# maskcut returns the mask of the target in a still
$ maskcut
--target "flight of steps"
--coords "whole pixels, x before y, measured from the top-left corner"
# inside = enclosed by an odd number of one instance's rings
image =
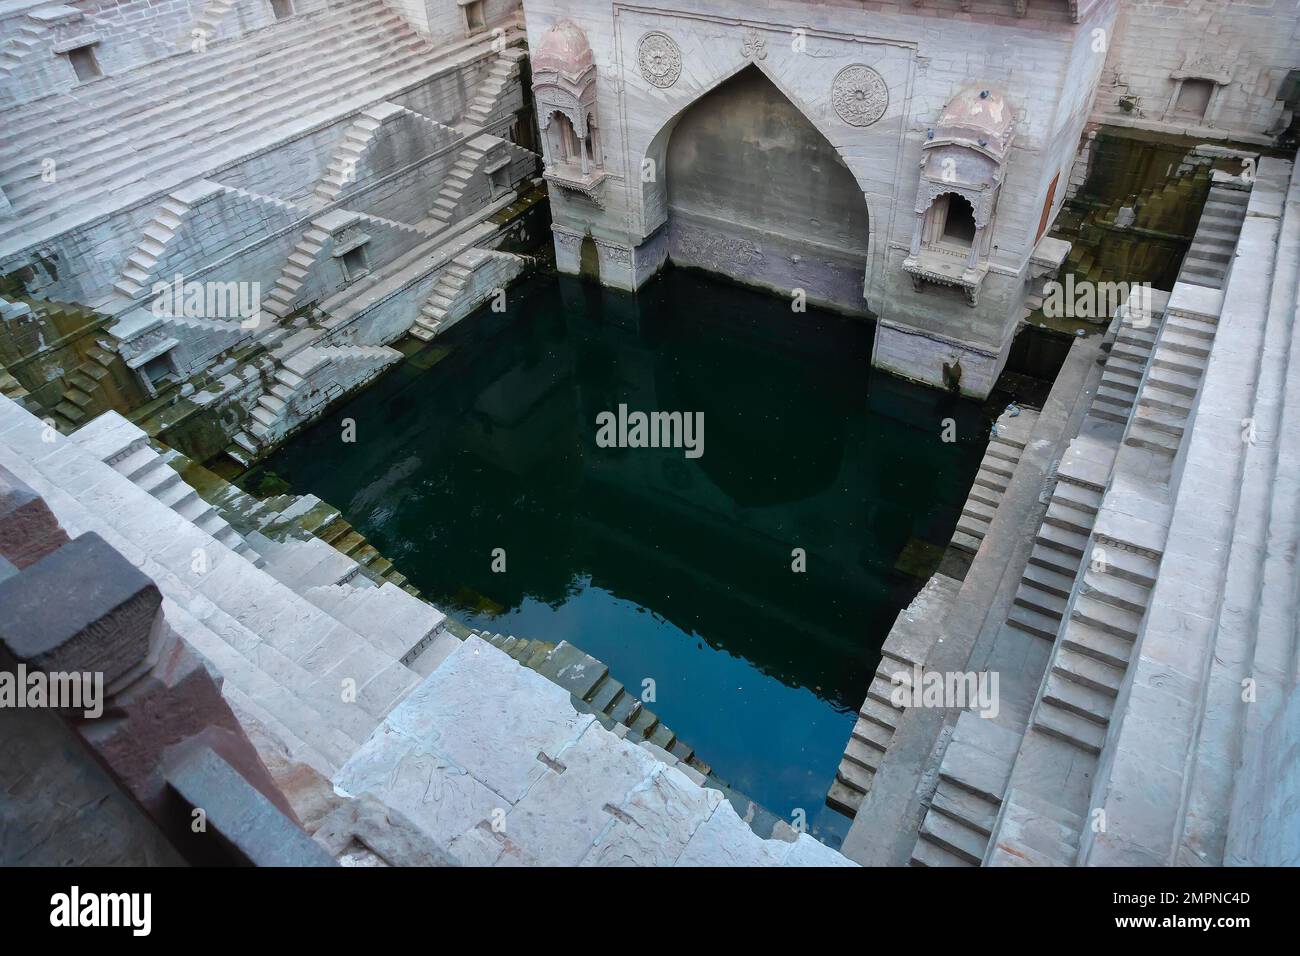
[[[1020,789],[1012,788],[1005,794],[998,831],[1005,839],[991,847],[984,864],[988,866],[1072,866],[1077,854],[1079,837],[1085,821],[1082,817],[1048,800]]]
[[[446,227],[455,217],[466,188],[481,166],[490,143],[479,138],[464,144],[452,166],[443,185],[429,210],[426,222],[436,229]]]
[[[910,859],[911,866],[938,867],[967,867],[980,866],[1001,807],[1008,777],[1020,740],[1020,734],[967,710],[960,715],[941,760],[936,788],[921,823]]]
[[[1154,345],[1158,328],[1153,317],[1147,325],[1140,327],[1124,320],[1126,312],[1121,309],[1120,324],[1111,344],[1101,379],[1088,412],[1090,416],[1123,425],[1128,421]]]
[[[98,341],[87,350],[86,359],[65,377],[66,388],[61,399],[52,412],[57,426],[61,431],[67,432],[77,427],[101,407],[101,383],[112,375],[111,368],[118,358],[117,354],[109,349],[110,342]]]
[[[30,21],[24,21],[0,50],[0,78],[8,78],[34,50],[44,44],[42,28]]]
[[[411,330],[411,334],[422,341],[430,341],[439,333],[450,309],[464,290],[472,275],[472,268],[462,261],[463,253],[453,260],[439,277],[428,298],[421,307],[420,312]]]
[[[323,203],[334,202],[345,185],[354,178],[357,163],[371,142],[375,132],[383,121],[363,111],[348,128],[329,166],[316,187],[315,196]]]
[[[195,20],[190,31],[178,40],[178,49],[192,49],[195,40],[201,38],[204,43],[210,43],[217,34],[222,21],[236,0],[206,0],[201,12]]]
[[[306,345],[278,363],[272,378],[273,384],[260,395],[245,428],[235,435],[226,452],[246,467],[267,448],[282,440],[298,423],[310,419],[314,410],[328,404],[377,375],[401,357],[396,350],[383,346],[345,345]],[[310,407],[302,407],[298,399],[306,393],[314,404]]]
[[[1200,222],[1184,260],[1178,280],[1214,289],[1222,289],[1246,212],[1249,191],[1217,181],[1211,188],[1201,216]]]
[[[972,555],[977,552],[991,523],[1038,416],[1038,411],[1026,408],[1012,407],[1002,413],[991,431],[988,444],[967,500],[964,505],[950,543],[951,547]]]
[[[147,441],[134,440],[124,448],[117,448],[112,444],[101,446],[92,441],[103,429],[92,423],[74,437],[80,442],[90,442],[87,448],[103,456],[99,459],[195,526],[254,564],[260,564],[259,556],[225,520],[183,480],[181,474],[168,464],[167,459]]]
[[[173,449],[154,445],[161,456],[257,552],[267,558],[267,569],[290,585],[356,582],[362,575],[377,585],[389,583],[418,598],[421,592],[347,522],[336,508],[311,495],[280,494],[258,499]],[[315,576],[283,578],[278,573],[277,557],[292,538],[293,553],[288,559],[286,574],[316,570]],[[304,567],[307,553],[317,556]]]
[[[480,85],[473,100],[465,112],[464,122],[476,127],[485,127],[492,118],[498,103],[516,69],[517,62],[523,55],[521,51],[511,49],[501,55],[488,71],[488,75]]]
[[[239,714],[255,717],[293,758],[329,775],[346,761],[420,678],[393,653],[407,642],[402,634],[385,635],[383,646],[323,611],[105,463],[110,460],[124,467],[149,445],[147,435],[115,413],[106,414],[67,439],[45,440],[40,420],[0,398],[0,461],[44,497],[70,535],[94,530],[156,582],[163,594],[166,623],[210,662],[223,678],[223,694]],[[355,683],[355,699],[348,691],[345,679]]]
[[[828,805],[850,817],[855,816],[867,794],[899,722],[906,708],[894,706],[890,696],[898,685],[910,685],[912,673],[910,663],[882,655],[859,713],[827,797]],[[897,685],[892,678],[896,673],[901,677]]]
[[[1038,731],[1056,737],[1091,755],[1100,755],[1116,700],[1129,664],[1159,565],[1159,553],[1099,532],[1094,535],[1089,562],[1076,591],[1069,618],[1049,663],[1047,678],[1033,712],[1032,725]]]
[[[143,237],[136,249],[128,258],[121,277],[114,284],[115,289],[130,298],[134,298],[144,291],[154,274],[158,260],[175,235],[177,229],[189,211],[189,204],[177,196],[168,196],[162,202],[152,221],[143,231]]]
[[[870,789],[906,708],[897,690],[912,685],[916,667],[921,666],[941,634],[944,622],[960,591],[961,582],[942,573],[935,573],[912,600],[897,616],[881,647],[881,658],[859,711],[835,777],[828,791],[827,804],[847,816],[855,817]]]
[[[309,30],[298,19],[269,27],[263,36],[209,47],[200,57],[218,56],[221,68],[195,68],[180,76],[168,60],[65,96],[47,97],[13,109],[7,119],[12,142],[0,148],[0,185],[28,229],[53,220],[82,215],[107,188],[134,182],[165,187],[195,173],[200,162],[207,166],[284,136],[287,118],[317,116],[342,108],[363,89],[377,99],[385,91],[402,89],[438,68],[429,45],[380,0],[347,0],[314,19]],[[53,184],[42,180],[43,158],[55,159],[59,177]],[[13,244],[15,225],[0,227],[0,241],[7,248]]]
[[[1124,439],[1127,445],[1146,448],[1171,460],[1180,446],[1217,331],[1217,318],[1207,313],[1194,313],[1171,307],[1167,310],[1151,355],[1150,365],[1137,397],[1136,407]]]
[[[567,690],[598,713],[627,728],[630,734],[659,748],[699,775],[708,776],[712,769],[697,757],[692,748],[679,739],[641,700],[610,675],[606,666],[565,641],[556,644],[538,640],[518,639],[512,636],[474,631],[475,635],[502,650],[519,663],[536,671]]]
[[[294,247],[272,289],[263,299],[263,310],[277,318],[282,318],[293,312],[296,298],[331,235],[327,223],[323,225],[320,220],[311,223]]]

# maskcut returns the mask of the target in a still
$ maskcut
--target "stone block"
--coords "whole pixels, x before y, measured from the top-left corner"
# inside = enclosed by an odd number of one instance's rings
[[[206,828],[200,833],[191,832],[187,849],[198,862],[233,862],[262,866],[333,866],[335,861],[322,845],[314,841],[301,828],[248,783],[236,770],[210,747],[194,747],[172,760],[165,769],[168,786],[181,800],[186,808],[202,810]]]
[[[50,554],[68,541],[68,537],[37,493],[6,469],[0,466],[0,554],[20,570]]]
[[[48,671],[102,673],[106,686],[139,664],[148,652],[151,632],[162,597],[154,583],[93,532],[86,533],[28,567],[24,572],[0,582],[0,645],[16,659]]]

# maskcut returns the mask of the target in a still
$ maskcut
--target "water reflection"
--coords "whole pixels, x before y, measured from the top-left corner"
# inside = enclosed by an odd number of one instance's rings
[[[309,491],[332,503],[421,589],[471,625],[550,641],[568,640],[604,662],[629,689],[653,681],[656,712],[728,781],[780,815],[803,807],[814,827],[833,836],[843,821],[821,805],[891,624],[927,575],[953,528],[982,451],[984,427],[978,406],[869,372],[871,327],[814,311],[797,315],[783,301],[678,271],[659,277],[635,298],[568,280],[536,279],[511,290],[509,314],[482,313],[452,332],[442,359],[409,362],[294,441],[269,464],[299,492]],[[703,458],[689,460],[680,449],[597,447],[595,417],[624,403],[632,410],[703,412],[706,440]],[[358,442],[340,443],[338,420],[356,419]],[[941,421],[957,418],[959,443],[941,442]],[[506,573],[491,571],[491,552],[505,549]],[[806,573],[791,572],[795,548],[806,552]]]

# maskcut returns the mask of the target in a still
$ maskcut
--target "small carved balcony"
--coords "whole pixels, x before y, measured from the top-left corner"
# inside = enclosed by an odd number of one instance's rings
[[[926,246],[918,255],[905,258],[902,264],[903,268],[911,277],[915,289],[920,292],[926,283],[962,289],[970,306],[976,305],[981,284],[990,269],[985,261],[970,267],[967,253]]]
[[[590,167],[585,174],[577,164],[557,163],[546,167],[543,172],[544,179],[565,191],[582,195],[597,205],[603,207],[600,187],[607,175],[603,167]]]

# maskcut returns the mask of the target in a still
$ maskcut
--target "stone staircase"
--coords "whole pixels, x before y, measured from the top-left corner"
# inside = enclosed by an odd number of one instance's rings
[[[430,295],[421,307],[420,312],[410,333],[422,341],[430,341],[440,332],[450,310],[458,297],[462,294],[472,275],[472,266],[462,262],[463,254],[456,257],[440,276],[433,288]]]
[[[1246,211],[1249,191],[1219,182],[1212,185],[1197,229],[1184,260],[1178,280],[1214,289],[1222,289]]]
[[[189,523],[255,564],[260,564],[259,556],[225,520],[183,480],[181,474],[170,466],[167,459],[146,441],[140,441],[136,435],[129,444],[119,447],[119,441],[98,442],[97,437],[108,434],[113,417],[103,416],[77,432],[74,439],[100,458],[102,462],[181,516]]]
[[[43,29],[29,21],[24,21],[0,50],[0,78],[9,78],[12,74],[34,50],[43,44]]]
[[[216,44],[200,55],[221,57],[220,69],[194,68],[181,75],[169,60],[95,83],[93,88],[41,99],[6,111],[12,145],[0,147],[0,184],[30,236],[33,227],[56,222],[69,224],[94,212],[105,188],[120,190],[131,183],[164,188],[208,168],[284,136],[286,117],[344,111],[362,89],[375,100],[415,83],[435,67],[430,46],[380,0],[348,0],[315,17],[312,29],[304,29],[298,17],[234,44]],[[0,246],[17,248],[16,224],[0,226]],[[59,175],[55,183],[43,182],[41,159],[54,158]],[[185,150],[174,147],[183,138]]]
[[[968,711],[960,715],[940,764],[937,785],[920,827],[910,860],[912,866],[943,867],[980,865],[1001,807],[1008,777],[1020,738],[1019,734]]]
[[[401,357],[396,350],[383,346],[343,345],[307,345],[276,364],[271,387],[262,393],[252,411],[246,428],[236,434],[227,453],[246,466],[268,448],[282,440],[297,425],[312,418],[315,412],[368,381]]]
[[[1056,593],[1065,613],[1008,778],[1006,793],[988,841],[985,866],[1074,865],[1080,858],[1097,778],[1107,775],[1107,754],[1123,712],[1117,708],[1127,697],[1153,594],[1161,575],[1178,477],[1174,462],[1178,459],[1216,334],[1222,292],[1181,278],[1164,304],[1161,320],[1144,330],[1122,325],[1107,359],[1099,391],[1060,471],[1087,484],[1093,509],[1089,530],[1074,541],[1079,569]],[[1089,425],[1123,424],[1118,445],[1111,449],[1112,435]],[[1204,215],[1214,221],[1221,213],[1208,204]],[[1172,690],[1181,678],[1167,671]],[[1198,269],[1190,256],[1183,271]]]
[[[337,198],[344,187],[353,180],[357,164],[363,154],[372,143],[375,132],[382,125],[383,117],[372,116],[373,109],[362,112],[348,128],[329,165],[315,189],[315,196],[323,204],[331,203]]]
[[[158,261],[171,241],[175,238],[178,229],[190,210],[190,204],[181,197],[169,196],[163,200],[150,224],[143,229],[143,237],[136,249],[128,258],[121,277],[112,287],[132,300],[144,292],[155,274]]]
[[[170,507],[164,482],[158,482],[159,498],[147,492],[105,461],[130,469],[149,441],[142,431],[110,412],[68,439],[45,441],[39,421],[0,399],[0,452],[6,465],[46,498],[70,532],[95,531],[160,585],[168,623],[224,676],[223,693],[238,713],[255,716],[292,758],[328,774],[348,759],[401,697],[418,682],[418,675],[400,663],[394,650],[406,642],[394,633],[380,645],[327,614],[175,510],[197,507],[180,494]],[[157,462],[143,462],[137,477],[152,481],[159,474]]]
[[[1127,445],[1146,448],[1171,460],[1180,446],[1216,334],[1217,318],[1209,312],[1189,312],[1170,307],[1151,353],[1151,360],[1138,394],[1136,405],[1124,440]]]
[[[988,444],[950,543],[951,547],[971,555],[977,552],[991,522],[1038,416],[1037,410],[1016,407],[1003,412],[991,431]]]
[[[467,186],[481,165],[491,142],[480,137],[466,143],[460,151],[443,185],[428,212],[427,222],[434,228],[444,228],[456,218],[461,201]]]
[[[906,707],[894,701],[896,688],[911,686],[916,668],[921,666],[940,634],[944,622],[960,589],[960,582],[941,573],[935,573],[905,610],[901,611],[882,645],[881,656],[827,796],[827,805],[850,817],[855,817],[868,793]]]
[[[102,383],[112,375],[111,369],[118,357],[107,340],[99,340],[87,350],[86,359],[65,377],[67,387],[53,411],[54,420],[61,431],[67,432],[77,427],[103,406]]]
[[[518,61],[526,55],[522,51],[511,49],[501,55],[490,69],[487,76],[480,85],[464,116],[463,124],[481,128],[490,125],[502,95],[517,70]]]
[[[697,757],[692,748],[679,739],[643,702],[609,674],[607,666],[565,641],[554,643],[476,631],[473,634],[503,651],[520,664],[536,671],[568,691],[597,713],[626,728],[632,738],[646,741],[667,755],[666,763],[679,765],[700,784],[711,772],[711,768]]]
[[[278,318],[282,318],[294,311],[296,299],[311,270],[315,265],[325,245],[330,239],[330,231],[317,220],[310,224],[290,254],[272,290],[263,299],[263,310]]]
[[[205,43],[212,42],[216,36],[223,20],[237,0],[205,0],[202,10],[193,23],[191,30],[179,39],[177,45],[180,50],[193,49],[194,40],[200,39]]]

